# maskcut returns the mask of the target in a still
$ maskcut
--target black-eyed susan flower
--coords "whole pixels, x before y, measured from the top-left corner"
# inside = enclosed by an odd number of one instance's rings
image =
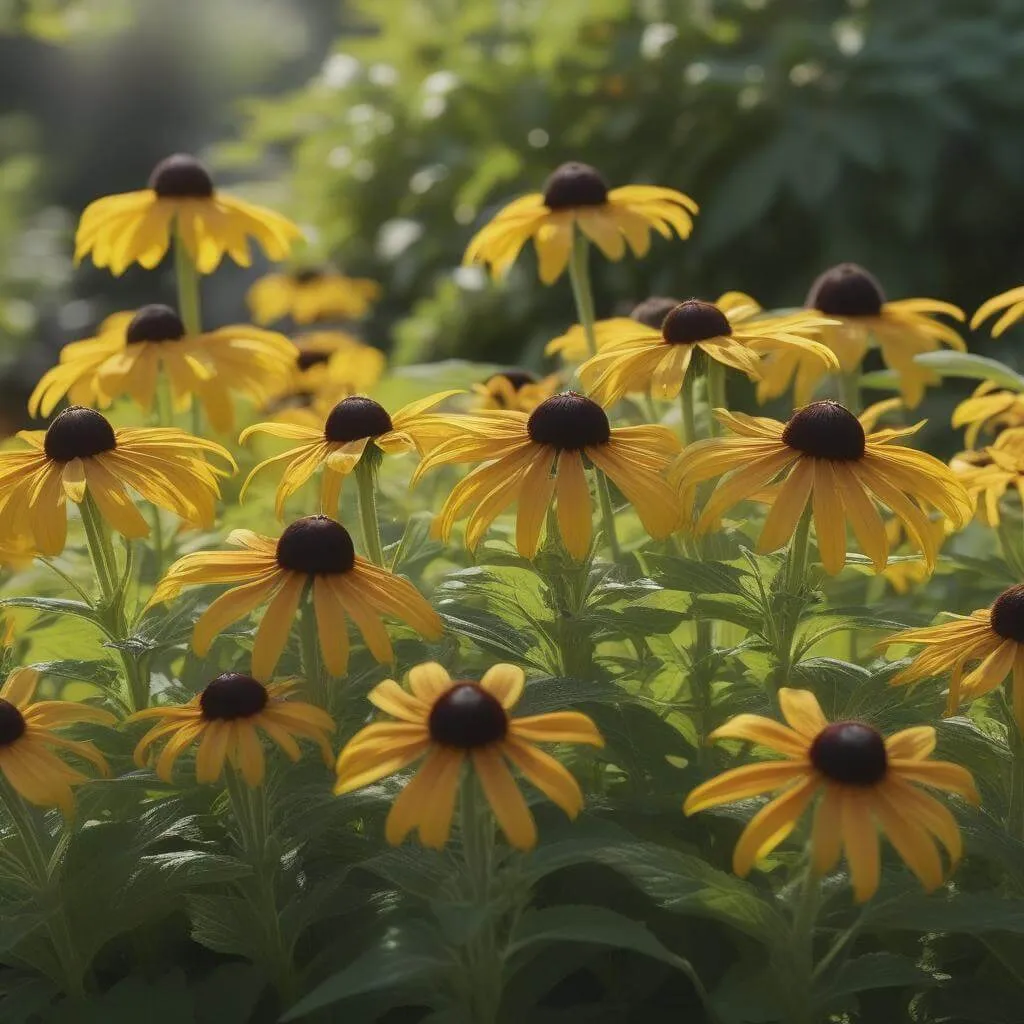
[[[456,433],[456,420],[427,411],[460,391],[451,389],[408,404],[391,415],[379,403],[365,396],[350,396],[336,403],[318,429],[294,423],[266,422],[251,426],[241,433],[240,444],[257,433],[298,442],[285,452],[264,460],[252,470],[242,489],[243,498],[256,473],[271,465],[287,462],[276,496],[276,513],[283,518],[285,502],[322,467],[321,509],[329,514],[335,511],[344,477],[353,471],[370,444],[386,453],[425,452]]]
[[[333,754],[328,736],[335,728],[334,722],[325,711],[309,703],[288,699],[297,684],[296,680],[265,684],[250,676],[229,671],[213,679],[202,691],[184,705],[152,707],[135,713],[128,721],[159,719],[138,742],[134,755],[136,764],[143,768],[149,763],[153,744],[167,741],[155,762],[155,773],[166,782],[171,782],[174,763],[193,743],[197,743],[195,766],[196,781],[201,784],[215,783],[221,776],[226,763],[238,771],[250,786],[258,786],[265,776],[265,756],[260,733],[271,739],[294,763],[302,755],[297,740],[304,739],[316,743],[327,766],[333,763]]]
[[[970,449],[975,447],[982,432],[995,434],[1004,429],[1024,427],[1024,394],[1005,389],[990,381],[985,381],[978,386],[970,397],[959,403],[954,410],[951,423],[954,428],[966,427],[965,442]]]
[[[248,238],[255,238],[269,259],[277,262],[288,257],[292,244],[302,236],[298,227],[280,214],[217,191],[207,169],[192,156],[177,153],[161,161],[152,172],[146,189],[99,198],[88,205],[81,216],[75,239],[75,262],[90,254],[95,266],[108,268],[113,275],[121,275],[133,262],[151,270],[161,262],[168,249],[173,231],[180,238],[198,272],[205,274],[214,272],[225,253],[243,267],[251,264]]]
[[[453,488],[438,516],[437,529],[446,541],[459,517],[469,513],[465,543],[473,551],[494,519],[511,504],[518,503],[516,541],[519,553],[528,558],[535,556],[548,507],[554,499],[559,530],[568,552],[579,561],[589,551],[592,527],[592,499],[585,471],[585,459],[612,480],[635,509],[645,529],[653,538],[665,538],[677,528],[681,517],[677,498],[662,476],[680,445],[668,428],[647,425],[613,428],[600,404],[571,391],[545,400],[530,414],[514,411],[496,411],[462,419],[461,434],[439,445],[423,459],[413,478],[414,484],[426,470],[443,464],[483,462]]]
[[[611,189],[596,168],[575,161],[562,165],[549,176],[542,193],[527,194],[504,207],[469,243],[463,262],[489,264],[494,278],[505,274],[529,238],[534,240],[542,283],[552,284],[567,268],[577,228],[612,261],[623,259],[627,245],[640,258],[649,250],[651,229],[670,239],[674,233],[685,239],[690,235],[698,206],[690,197],[672,189],[647,185],[627,186]]]
[[[1003,431],[992,444],[981,449],[972,449],[957,454],[950,461],[950,469],[966,490],[976,508],[978,518],[987,525],[997,528],[1001,523],[1000,501],[1009,490],[1015,489],[1024,502],[1024,428],[1014,427]]]
[[[956,794],[973,803],[980,801],[970,772],[955,763],[928,759],[936,745],[935,730],[928,726],[911,727],[884,738],[871,724],[853,720],[828,723],[811,691],[781,688],[778,699],[787,725],[751,713],[737,716],[712,733],[710,739],[731,739],[754,743],[784,755],[785,760],[758,763],[729,770],[692,790],[684,805],[686,814],[775,791],[783,790],[750,820],[734,849],[733,868],[738,875],[746,876],[758,861],[769,855],[793,830],[803,814],[818,796],[810,839],[811,866],[819,876],[834,869],[844,851],[856,900],[863,903],[877,891],[880,876],[879,831],[886,835],[901,858],[929,892],[942,885],[945,874],[938,846],[943,846],[953,867],[962,856],[962,838],[950,809],[919,786]]]
[[[690,501],[698,483],[725,474],[731,475],[714,490],[697,523],[698,533],[711,529],[727,509],[759,493],[771,506],[756,546],[762,554],[779,549],[791,538],[806,507],[811,504],[822,564],[831,575],[840,571],[846,562],[846,530],[848,521],[860,546],[879,572],[886,566],[890,547],[876,501],[887,508],[902,522],[913,545],[922,552],[929,567],[934,565],[937,547],[924,507],[932,505],[958,529],[970,519],[972,509],[969,497],[948,468],[929,454],[891,443],[916,431],[921,425],[866,434],[859,420],[839,403],[821,400],[796,411],[787,423],[716,409],[716,416],[734,435],[698,441],[686,448],[673,467],[672,478]],[[778,481],[766,495],[763,490]]]
[[[472,385],[472,390],[477,396],[477,407],[481,409],[509,409],[528,413],[558,390],[560,377],[555,373],[542,378],[529,371],[518,369],[508,369],[492,375],[483,382]]]
[[[79,702],[47,700],[31,702],[39,676],[35,669],[19,668],[10,673],[0,691],[0,772],[11,786],[28,802],[43,807],[58,806],[67,818],[73,813],[72,787],[89,781],[89,777],[63,760],[57,752],[65,752],[89,762],[103,775],[108,774],[108,765],[93,742],[69,740],[59,735],[54,730],[77,723],[115,725],[116,718],[105,710]]]
[[[287,642],[301,598],[310,585],[319,641],[326,667],[335,676],[343,675],[348,664],[349,647],[346,619],[354,621],[372,655],[383,664],[394,660],[391,642],[380,616],[387,615],[405,622],[426,638],[437,639],[443,631],[441,619],[410,582],[356,556],[350,534],[340,523],[324,516],[312,516],[293,521],[276,540],[247,530],[233,530],[227,540],[242,550],[188,553],[173,564],[155,590],[150,605],[170,600],[186,586],[229,583],[238,584],[212,602],[194,625],[192,647],[199,656],[206,655],[216,634],[265,603],[252,654],[252,671],[257,678],[270,679]]]
[[[1007,588],[988,608],[976,610],[968,616],[957,616],[933,626],[902,631],[887,639],[882,646],[909,644],[923,647],[910,664],[891,679],[894,685],[912,683],[925,679],[948,675],[950,679],[946,714],[955,714],[962,701],[971,701],[994,690],[1012,675],[1011,706],[1019,727],[1024,734],[1024,583]]]
[[[150,528],[128,491],[134,491],[155,505],[177,514],[190,526],[209,528],[213,525],[220,478],[229,472],[207,461],[207,456],[216,456],[233,469],[235,464],[227,451],[215,443],[172,428],[115,429],[100,412],[72,405],[58,414],[45,431],[21,431],[18,435],[27,448],[0,452],[0,537],[29,538],[43,555],[57,555],[63,550],[66,540],[68,500],[80,504],[91,496],[103,518],[118,532],[131,539],[148,536]]]
[[[327,319],[358,319],[365,315],[381,294],[381,286],[375,281],[363,278],[350,278],[329,267],[306,266],[297,268],[285,273],[272,273],[261,278],[249,288],[246,299],[254,320],[258,323],[266,324],[290,316],[297,324],[308,324]]]
[[[971,329],[976,331],[986,319],[999,312],[1002,314],[993,326],[991,331],[992,337],[999,337],[1011,326],[1024,317],[1024,284],[995,296],[983,303],[973,315],[970,322]]]
[[[607,321],[600,335],[599,352],[581,365],[578,373],[590,392],[603,404],[610,404],[629,392],[649,392],[654,397],[668,399],[677,397],[696,351],[722,364],[741,371],[756,381],[760,378],[761,353],[794,347],[821,360],[823,366],[838,365],[833,354],[812,338],[826,321],[822,318],[802,312],[781,317],[759,317],[760,307],[743,293],[726,293],[716,304],[692,299],[679,304],[665,315],[659,328],[648,328],[629,318]]]
[[[511,846],[524,850],[535,846],[537,835],[534,819],[506,762],[512,763],[533,785],[575,819],[584,801],[576,779],[554,758],[537,747],[536,743],[581,743],[601,747],[604,741],[593,722],[583,713],[568,711],[515,718],[510,714],[524,689],[524,674],[518,667],[504,663],[490,667],[480,680],[452,679],[439,663],[423,663],[409,671],[409,692],[392,679],[383,681],[368,695],[372,704],[398,721],[374,723],[357,732],[338,756],[336,794],[348,793],[401,770],[423,757],[421,766],[393,804],[386,823],[387,841],[398,846],[414,829],[425,846],[441,849],[449,838],[456,796],[466,762],[477,777],[500,826]]]
[[[608,341],[615,336],[617,330],[627,327],[633,330],[638,322],[659,332],[667,315],[676,307],[681,304],[681,300],[660,296],[653,296],[637,304],[627,317],[616,317],[595,322],[594,333],[596,347],[599,352]],[[581,362],[591,355],[583,326],[576,324],[562,335],[551,340],[545,347],[545,354],[549,356],[560,356],[570,362]]]
[[[907,407],[914,408],[920,403],[927,385],[937,383],[940,379],[935,372],[913,360],[916,355],[937,350],[944,344],[960,351],[965,351],[965,343],[956,330],[936,319],[938,314],[960,321],[966,319],[963,311],[953,304],[929,298],[915,298],[888,302],[878,280],[860,265],[844,262],[822,273],[811,286],[805,304],[810,309],[840,323],[822,330],[819,339],[836,353],[843,373],[851,374],[858,370],[872,341],[877,343],[886,366],[897,373],[901,392]]]
[[[896,561],[890,561],[881,575],[897,594],[906,595],[927,581],[932,575],[932,569],[923,558],[903,558]],[[891,551],[898,552],[908,539],[904,525],[899,519],[893,518],[886,521],[886,534]],[[941,519],[932,519],[928,521],[938,550],[946,538],[946,522]]]
[[[198,399],[213,429],[223,432],[231,429],[233,418],[232,392],[242,394],[254,401],[262,401],[279,386],[279,381],[290,373],[297,357],[295,346],[283,335],[246,325],[233,325],[189,336],[178,314],[168,306],[154,304],[143,307],[134,314],[118,314],[105,320],[97,336],[66,345],[61,353],[60,362],[42,377],[29,399],[29,414],[47,416],[66,394],[83,404],[105,408],[121,395],[127,395],[147,413],[152,412],[161,374],[167,377],[175,409],[183,410]]]

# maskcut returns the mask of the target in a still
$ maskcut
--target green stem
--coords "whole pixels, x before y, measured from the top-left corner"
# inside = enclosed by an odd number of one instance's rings
[[[709,425],[709,436],[718,436],[723,430],[714,413],[716,409],[727,407],[726,386],[726,371],[723,364],[714,359],[708,358],[706,375]]]
[[[841,374],[838,379],[838,387],[840,403],[857,416],[862,410],[862,403],[859,370],[854,372]]]
[[[608,483],[603,473],[595,468],[594,473],[602,520],[603,531],[607,542],[612,561],[618,563],[621,559],[621,551],[617,536],[614,514]]]
[[[793,535],[787,556],[786,571],[786,592],[791,595],[798,595],[805,587],[808,561],[809,545],[809,535],[811,519],[811,509],[809,503],[801,516]]]
[[[692,371],[692,362],[684,380],[679,396],[681,417],[680,426],[681,441],[684,448],[688,446],[697,440],[697,435],[695,413],[696,387],[696,374]]]
[[[592,357],[597,351],[596,337],[594,327],[596,317],[588,266],[589,242],[580,230],[574,228],[574,239],[569,264],[569,276],[579,320],[584,332],[589,354]]]
[[[376,459],[368,447],[356,465],[354,473],[357,485],[360,516],[365,548],[368,558],[377,566],[384,567],[384,557],[376,505],[375,489],[376,483]]]
[[[1011,765],[1009,802],[1006,820],[1006,829],[1008,834],[1017,840],[1024,841],[1024,740],[1014,716],[1012,706],[1004,692],[1000,695],[1007,732],[1007,741],[1010,753]]]
[[[118,576],[115,557],[105,523],[91,495],[87,492],[84,499],[79,505],[80,513],[86,536],[88,549],[91,557],[100,592],[101,603],[105,610],[112,610],[115,602]]]
[[[792,666],[794,640],[799,623],[798,600],[805,589],[808,560],[811,508],[809,504],[803,512],[792,537],[783,570],[784,574],[777,617],[776,667],[769,677],[768,686],[772,696],[776,695],[779,689],[788,684]]]
[[[202,334],[201,291],[199,275],[181,237],[180,231],[176,228],[174,239],[175,276],[177,290],[178,310],[187,335],[194,336]],[[203,436],[202,412],[197,397],[194,393],[191,397],[191,431],[194,436]]]
[[[300,654],[301,668],[306,680],[307,691],[311,702],[326,710],[330,710],[330,696],[326,681],[326,676],[322,662],[312,588],[306,594],[300,618],[299,631]],[[339,628],[344,628],[344,624],[339,624]]]
[[[821,895],[821,880],[812,865],[808,863],[799,900],[794,911],[793,928],[793,956],[799,982],[794,988],[794,994],[798,1000],[793,1017],[795,1024],[813,1024],[815,1017],[812,998],[812,981],[814,977],[814,936]]]

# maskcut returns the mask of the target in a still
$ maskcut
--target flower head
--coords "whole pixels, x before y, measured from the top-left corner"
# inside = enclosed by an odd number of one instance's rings
[[[175,513],[192,526],[210,528],[213,524],[220,478],[229,472],[208,462],[206,455],[215,455],[233,469],[231,454],[217,444],[172,428],[115,429],[99,411],[71,405],[56,416],[45,431],[21,431],[18,435],[27,448],[0,452],[0,534],[10,538],[30,538],[42,554],[54,556],[63,550],[66,540],[68,499],[79,504],[91,496],[106,522],[129,539],[149,536],[149,526],[127,491],[135,491],[153,504]]]
[[[425,456],[413,477],[414,484],[428,469],[448,463],[482,463],[452,489],[437,519],[441,536],[447,539],[458,517],[471,512],[466,531],[466,545],[473,551],[496,516],[517,501],[516,546],[524,558],[536,555],[548,506],[555,500],[558,527],[568,552],[578,560],[586,556],[591,543],[592,501],[584,467],[584,458],[612,480],[634,507],[646,530],[655,538],[666,538],[679,524],[678,500],[662,476],[680,444],[670,430],[656,425],[612,428],[603,407],[590,399],[570,391],[547,399],[530,412],[497,411],[461,419],[461,435],[444,442]]]
[[[958,825],[946,806],[918,786],[952,792],[976,804],[978,797],[970,772],[954,763],[928,760],[935,746],[935,729],[923,726],[906,729],[886,738],[868,723],[852,720],[828,723],[811,691],[781,688],[778,697],[787,725],[751,713],[737,716],[711,734],[711,739],[733,739],[754,743],[782,754],[785,760],[747,765],[727,771],[692,790],[683,807],[687,814],[777,790],[783,791],[751,819],[734,850],[734,871],[743,877],[788,836],[817,795],[818,799],[810,841],[813,870],[822,875],[834,869],[844,850],[857,902],[867,901],[878,888],[880,873],[878,831],[885,833],[900,856],[929,892],[943,884],[944,872],[937,844],[942,845],[954,866],[963,852]]]
[[[254,320],[264,325],[289,316],[298,324],[307,324],[330,319],[357,319],[365,315],[381,294],[381,286],[373,280],[347,277],[328,267],[305,266],[296,268],[286,273],[274,273],[261,278],[250,287],[246,298]]]
[[[329,514],[336,510],[344,476],[352,472],[370,445],[388,454],[429,450],[457,432],[456,418],[427,411],[460,391],[452,390],[439,393],[406,405],[391,416],[376,400],[363,396],[349,396],[336,403],[317,428],[294,423],[268,422],[253,425],[242,432],[240,443],[259,433],[298,442],[287,451],[263,461],[252,470],[242,489],[242,498],[256,474],[266,467],[284,461],[288,461],[276,497],[276,513],[282,519],[287,498],[304,485],[317,470],[322,468],[321,509]]]
[[[965,488],[977,511],[978,518],[989,526],[998,527],[1001,521],[1000,500],[1013,487],[1024,500],[1024,428],[1012,427],[1003,431],[990,446],[980,449],[963,451],[950,460],[950,469]]]
[[[148,763],[150,748],[160,740],[167,741],[155,764],[155,771],[165,782],[170,782],[175,761],[193,743],[198,743],[195,767],[196,781],[201,784],[215,783],[222,774],[226,762],[239,771],[250,786],[259,786],[265,775],[265,759],[260,733],[272,739],[293,762],[302,756],[296,739],[306,739],[317,743],[326,765],[332,764],[333,754],[327,734],[334,731],[334,722],[326,712],[312,704],[287,699],[298,683],[291,680],[266,685],[253,677],[229,671],[216,677],[203,690],[184,705],[149,708],[135,713],[129,721],[159,719],[139,741],[135,750],[135,762],[142,768]]]
[[[996,313],[1002,314],[992,327],[991,333],[994,338],[1000,337],[1008,328],[1018,322],[1024,315],[1024,286],[1019,286],[989,299],[981,305],[971,318],[970,327],[974,331],[987,319]]]
[[[62,751],[89,762],[104,776],[109,772],[103,756],[92,742],[68,740],[53,731],[74,723],[115,724],[116,720],[108,711],[79,702],[46,700],[31,702],[39,676],[35,669],[19,668],[10,673],[0,691],[0,772],[11,786],[28,802],[43,807],[58,806],[67,818],[73,813],[73,799],[71,787],[89,781],[88,776],[65,762],[56,751]]]
[[[542,192],[526,195],[506,206],[468,243],[464,263],[488,263],[495,278],[507,272],[528,239],[533,238],[542,282],[550,285],[564,272],[569,260],[577,227],[609,260],[618,261],[624,257],[627,244],[638,258],[647,254],[652,228],[668,239],[674,233],[686,239],[692,231],[692,216],[698,212],[698,205],[683,193],[667,188],[644,185],[611,189],[599,172],[589,165],[574,162],[561,165],[549,177]]]
[[[392,806],[386,825],[386,838],[397,846],[415,828],[424,846],[442,848],[449,838],[456,794],[465,762],[470,764],[510,845],[527,850],[536,844],[536,825],[506,762],[513,764],[532,784],[574,819],[582,807],[582,792],[572,775],[554,758],[537,747],[536,743],[583,743],[601,747],[604,741],[590,718],[578,712],[560,712],[516,718],[510,714],[524,689],[524,673],[515,666],[501,663],[490,668],[480,680],[452,679],[441,665],[426,662],[409,671],[410,692],[391,679],[381,683],[368,695],[372,704],[398,721],[373,723],[359,731],[338,756],[336,795],[364,787],[423,758],[423,763]]]
[[[333,676],[343,675],[348,664],[349,646],[346,619],[354,621],[372,655],[382,663],[393,661],[393,649],[380,615],[389,615],[407,623],[428,639],[437,639],[443,631],[441,619],[411,583],[356,555],[350,534],[341,524],[325,516],[310,516],[293,521],[276,540],[245,530],[233,530],[227,540],[243,550],[191,553],[175,561],[155,590],[150,605],[167,601],[189,586],[214,583],[238,584],[211,603],[194,625],[192,645],[197,654],[204,657],[217,633],[265,603],[252,652],[252,671],[257,678],[270,678],[287,642],[302,595],[311,584],[316,625],[325,664]]]
[[[963,352],[966,348],[964,341],[954,329],[936,319],[936,315],[945,315],[959,321],[965,320],[964,312],[955,305],[937,300],[922,298],[887,301],[881,286],[875,277],[858,264],[844,263],[823,272],[812,285],[805,303],[808,308],[839,323],[822,329],[819,337],[838,357],[842,372],[849,374],[859,369],[871,341],[877,343],[886,366],[897,373],[906,407],[914,408],[920,403],[927,385],[937,383],[940,379],[935,372],[914,361],[916,355],[937,350],[944,344]],[[805,376],[804,387],[811,387],[808,396],[817,382],[809,383]]]
[[[675,306],[664,315],[657,329],[630,318],[606,321],[599,335],[599,352],[581,365],[579,375],[593,395],[607,405],[629,392],[649,392],[657,398],[674,399],[678,394],[696,351],[726,366],[740,370],[756,381],[761,375],[761,355],[771,351],[795,349],[821,361],[825,369],[838,365],[832,353],[812,338],[827,320],[803,313],[779,317],[762,316],[757,302],[742,293],[730,292],[713,304],[692,298]]]
[[[47,416],[66,394],[82,404],[105,408],[121,395],[129,395],[146,413],[152,412],[161,373],[168,378],[175,407],[180,410],[199,400],[213,429],[223,432],[231,429],[233,421],[232,392],[240,393],[255,401],[265,400],[292,369],[297,349],[284,335],[245,325],[228,326],[189,336],[178,314],[168,306],[156,304],[144,306],[133,314],[117,314],[104,320],[98,336],[64,346],[58,364],[42,376],[29,400],[29,414]]]
[[[617,329],[626,328],[634,329],[637,323],[659,332],[668,313],[681,304],[681,300],[660,296],[653,296],[638,303],[631,311],[628,317],[619,317],[598,321],[594,325],[595,340],[598,351],[614,338]],[[587,339],[582,325],[576,324],[562,335],[551,340],[545,347],[545,356],[558,356],[572,362],[586,361],[590,354]]]
[[[514,410],[529,413],[543,401],[550,397],[558,390],[559,377],[556,373],[542,378],[529,371],[518,369],[510,369],[494,374],[481,383],[473,384],[473,391],[478,397],[478,407],[482,409]]]
[[[95,266],[108,268],[115,275],[121,275],[133,262],[152,270],[166,255],[173,231],[180,238],[199,273],[213,273],[226,253],[241,266],[251,265],[248,237],[256,239],[269,259],[278,261],[287,257],[293,243],[302,236],[299,228],[283,216],[216,190],[207,169],[192,156],[177,153],[161,161],[153,170],[146,189],[96,199],[84,209],[76,234],[75,262],[91,254]]]
[[[970,397],[959,403],[953,412],[952,423],[953,428],[966,427],[965,442],[970,449],[977,445],[980,432],[997,433],[1005,429],[1024,427],[1024,394],[1001,388],[991,381],[983,381],[975,390]]]
[[[698,441],[685,449],[673,468],[672,478],[690,501],[699,483],[725,473],[732,474],[711,495],[696,526],[699,532],[710,530],[725,511],[777,481],[768,496],[770,510],[759,537],[758,550],[765,553],[781,548],[793,534],[806,506],[811,503],[821,559],[827,573],[838,573],[846,562],[846,526],[848,520],[860,545],[879,572],[885,567],[890,549],[885,528],[873,498],[890,509],[903,524],[913,545],[922,552],[929,567],[933,566],[937,550],[933,532],[922,506],[933,505],[959,529],[970,519],[971,505],[966,492],[946,466],[928,454],[891,443],[916,431],[921,425],[866,434],[860,421],[840,404],[821,400],[796,411],[787,423],[716,409],[716,416],[735,436]]]

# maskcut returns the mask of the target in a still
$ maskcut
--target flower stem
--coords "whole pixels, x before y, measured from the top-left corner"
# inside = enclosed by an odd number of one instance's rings
[[[300,618],[299,631],[300,657],[301,666],[310,700],[314,704],[329,711],[330,707],[329,693],[321,657],[312,588],[311,586],[305,597]],[[337,628],[345,628],[342,622]]]
[[[838,379],[838,387],[840,403],[849,411],[858,416],[862,409],[862,403],[859,370],[854,372],[841,374]]]
[[[794,640],[799,622],[800,598],[806,586],[811,515],[811,508],[809,504],[803,512],[792,537],[782,572],[783,581],[775,618],[776,665],[767,682],[771,695],[777,695],[778,689],[788,684],[792,666]]]
[[[679,396],[680,410],[681,414],[680,427],[681,442],[684,448],[688,446],[697,440],[697,435],[695,414],[696,386],[697,374],[693,371],[692,362],[687,371]]]
[[[368,449],[356,465],[354,473],[357,484],[360,516],[365,548],[368,557],[375,565],[383,567],[384,558],[375,498],[376,472],[376,459],[372,456],[368,445]]]
[[[1024,738],[1021,734],[1020,727],[1016,722],[1011,703],[1002,691],[1001,701],[1007,732],[1007,742],[1010,754],[1011,766],[1009,800],[1006,821],[1006,829],[1008,834],[1017,840],[1024,841]]]
[[[603,530],[609,549],[612,561],[618,563],[621,559],[621,551],[617,536],[614,514],[608,483],[603,473],[595,468],[594,474],[601,514]]]
[[[798,1002],[793,1016],[794,1024],[814,1024],[815,1017],[812,1000],[812,980],[814,976],[814,936],[821,895],[821,879],[810,862],[806,870],[799,899],[794,911],[792,934],[794,962],[800,982],[793,990]]]
[[[594,329],[595,317],[594,303],[588,268],[589,244],[587,239],[580,230],[574,229],[574,240],[569,262],[569,276],[577,312],[587,344],[589,356],[595,355],[597,351],[596,337]]]
[[[801,516],[793,535],[787,556],[786,569],[786,587],[787,593],[794,596],[800,593],[805,585],[809,550],[809,536],[811,517],[811,508],[808,504]]]
[[[87,492],[84,499],[79,506],[80,513],[87,540],[87,544],[100,592],[100,602],[105,610],[112,611],[115,602],[118,576],[115,557],[105,523],[91,495]]]
[[[707,358],[706,382],[708,407],[708,436],[718,436],[722,431],[722,427],[714,414],[715,409],[727,407],[726,384],[726,373],[724,365],[714,359]]]
[[[174,252],[178,310],[187,335],[194,336],[202,333],[201,293],[199,276],[191,257],[182,240],[181,232],[176,226],[174,236]],[[191,409],[191,429],[194,436],[202,436],[203,427],[201,408],[195,395],[193,395]]]

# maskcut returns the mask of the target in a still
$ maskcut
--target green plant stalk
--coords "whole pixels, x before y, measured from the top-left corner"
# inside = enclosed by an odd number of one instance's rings
[[[724,365],[716,360],[709,357],[706,361],[707,365],[706,376],[706,389],[708,404],[708,420],[709,426],[708,435],[712,437],[720,435],[722,431],[722,426],[714,415],[715,409],[727,407],[726,386],[726,369]]]
[[[60,899],[55,898],[50,871],[50,862],[41,842],[31,815],[24,801],[0,773],[0,798],[13,822],[24,853],[24,866],[37,892],[39,905],[46,922],[45,927],[62,973],[65,992],[74,999],[84,997],[84,967],[80,962]]]
[[[862,410],[862,402],[859,369],[851,373],[841,373],[838,378],[838,389],[840,403],[857,416]]]
[[[174,242],[175,277],[177,293],[178,311],[187,334],[193,336],[202,333],[201,294],[199,276],[194,264],[184,244],[179,230],[175,227]],[[191,406],[191,429],[194,436],[202,436],[203,426],[201,408],[194,394]]]
[[[1003,715],[1007,730],[1007,742],[1010,754],[1011,766],[1009,801],[1005,825],[1008,834],[1016,840],[1024,841],[1024,741],[1013,713],[1012,705],[1004,690],[1000,692]]]
[[[330,695],[322,662],[312,588],[310,584],[304,597],[299,627],[300,660],[310,701],[325,710],[330,710]],[[344,624],[339,624],[339,628],[344,628]]]
[[[811,520],[811,507],[809,503],[801,516],[793,535],[787,557],[786,570],[786,589],[788,594],[795,595],[799,594],[805,586],[809,551],[809,536]]]
[[[369,445],[367,450],[356,465],[354,475],[356,479],[360,517],[365,549],[368,557],[376,566],[384,567],[383,548],[380,533],[375,494],[376,480],[376,459],[370,456]]]
[[[603,473],[595,467],[594,472],[595,483],[601,515],[603,531],[612,561],[618,563],[621,559],[621,550],[617,536],[615,520],[608,482]]]
[[[792,935],[793,946],[792,950],[798,983],[793,986],[793,993],[799,1001],[793,1016],[794,1024],[814,1024],[815,1018],[812,1000],[812,981],[814,977],[814,936],[821,895],[821,880],[812,864],[808,863],[799,899],[794,912]]]
[[[161,365],[156,391],[156,422],[159,427],[174,427],[173,401],[170,383],[165,367]],[[157,579],[162,576],[164,567],[165,538],[160,510],[157,506],[152,505],[152,535]]]
[[[811,516],[811,507],[809,503],[800,518],[791,540],[784,568],[783,598],[797,598],[806,586]],[[782,627],[778,632],[778,644],[775,652],[776,666],[768,681],[769,690],[774,697],[780,688],[787,685],[792,668],[793,644],[800,617],[791,615],[790,607],[784,606]]]
[[[574,238],[569,263],[569,275],[578,317],[584,333],[589,356],[597,354],[597,347],[594,326],[596,320],[592,289],[589,274],[589,242],[582,232],[574,228]]]
[[[682,446],[685,448],[697,440],[696,420],[695,415],[696,377],[692,365],[687,371],[679,396],[681,418],[680,423],[680,434]]]

